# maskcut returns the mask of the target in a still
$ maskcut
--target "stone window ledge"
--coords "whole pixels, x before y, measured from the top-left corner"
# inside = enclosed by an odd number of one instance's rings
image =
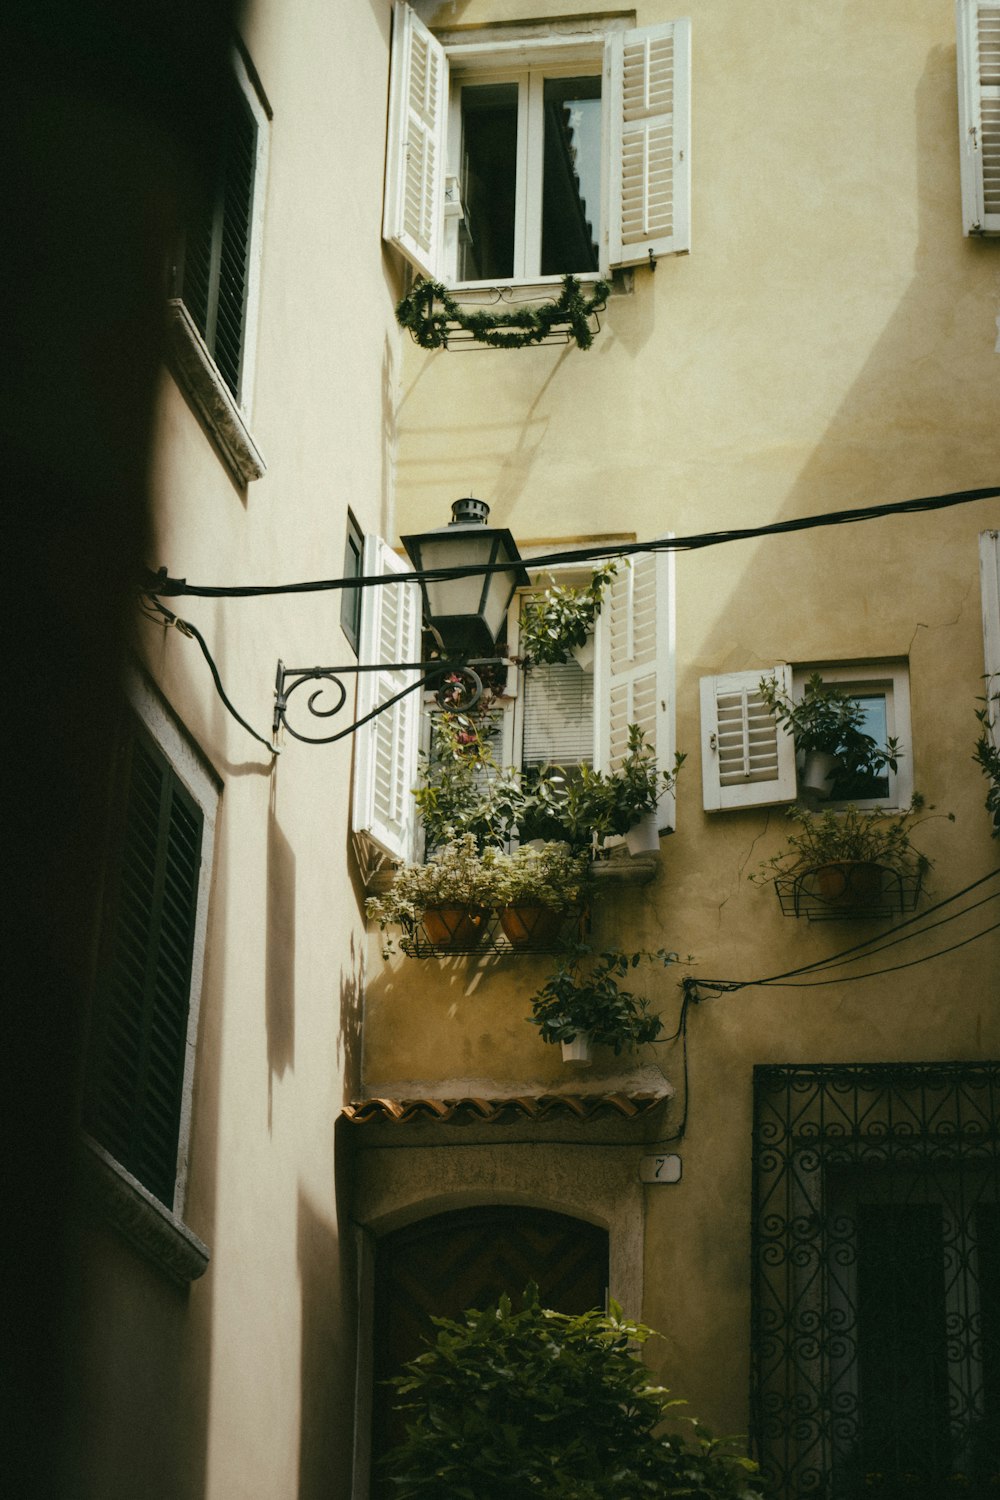
[[[183,1287],[205,1274],[211,1252],[190,1229],[160,1202],[108,1153],[89,1137],[83,1136],[84,1179],[89,1198],[107,1220],[129,1243],[173,1281]]]
[[[175,298],[168,301],[168,345],[171,368],[183,390],[187,393],[215,441],[224,460],[242,486],[262,477],[266,471],[266,464],[231,393],[221,377],[209,350],[182,300]]]

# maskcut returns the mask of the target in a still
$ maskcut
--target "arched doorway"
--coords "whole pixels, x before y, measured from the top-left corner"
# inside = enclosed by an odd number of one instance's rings
[[[391,1411],[395,1392],[384,1383],[434,1335],[432,1316],[458,1317],[465,1308],[486,1306],[506,1291],[516,1303],[528,1281],[536,1282],[543,1304],[565,1313],[576,1313],[605,1304],[608,1281],[608,1230],[564,1214],[520,1206],[489,1206],[448,1212],[420,1220],[378,1240],[375,1253],[372,1453],[374,1462],[403,1436],[403,1421]],[[372,1494],[386,1493],[373,1478]]]

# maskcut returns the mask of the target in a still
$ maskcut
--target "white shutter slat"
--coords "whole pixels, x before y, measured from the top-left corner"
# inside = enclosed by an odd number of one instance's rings
[[[673,554],[661,552],[636,556],[629,566],[621,565],[607,590],[595,632],[595,762],[602,771],[617,770],[627,749],[628,725],[635,722],[641,727],[661,769],[668,770],[673,766],[674,749]],[[674,794],[663,793],[659,806],[661,830],[674,827]]]
[[[785,692],[791,692],[792,674],[789,666],[779,666],[768,670],[709,677],[701,679],[703,804],[707,811],[769,805],[793,800],[796,792],[794,744],[790,736],[783,732],[761,696],[759,688],[760,678],[774,675]]]
[[[964,234],[1000,234],[1000,0],[957,0],[957,48],[962,200]]]
[[[383,237],[398,248],[417,270],[429,277],[439,276],[442,244],[448,91],[448,65],[445,51],[404,0],[397,0],[394,9],[383,226]]]
[[[617,34],[609,38],[606,70],[609,118],[609,260],[612,268],[645,263],[651,253],[656,257],[690,250],[690,21],[680,20]]]
[[[420,692],[415,689],[358,730],[356,734],[353,801],[353,832],[368,839],[378,850],[396,861],[413,858],[415,813],[412,790],[417,781],[419,736]],[[413,583],[399,583],[364,590],[359,647],[360,662],[386,664],[383,671],[358,673],[357,714],[358,720],[420,677],[416,671],[401,671],[395,664],[420,660],[421,614],[419,587]],[[369,536],[365,538],[363,572],[367,575],[409,571],[409,564],[397,557],[379,537]]]

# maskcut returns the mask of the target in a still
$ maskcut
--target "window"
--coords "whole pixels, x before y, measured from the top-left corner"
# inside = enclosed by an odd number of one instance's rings
[[[85,1079],[83,1125],[87,1133],[145,1192],[171,1212],[182,1209],[186,1174],[187,1134],[194,1045],[200,989],[217,788],[162,705],[148,691],[140,696],[141,717],[133,720],[120,751],[120,814],[105,889]]]
[[[980,534],[980,571],[983,617],[985,677],[988,690],[1000,693],[1000,531],[985,531]]]
[[[958,0],[957,54],[963,226],[965,234],[1000,234],[1000,0]]]
[[[606,592],[596,628],[594,672],[585,672],[574,663],[508,675],[501,740],[503,763],[520,762],[528,771],[549,761],[572,765],[586,761],[606,770],[615,768],[626,751],[629,723],[639,723],[663,768],[674,764],[673,563],[670,553],[642,554],[620,568]],[[361,841],[392,860],[412,859],[418,846],[412,790],[417,781],[421,728],[418,692],[413,690],[365,726],[355,739],[354,832]],[[392,670],[388,664],[420,660],[420,601],[415,583],[366,590],[363,606],[360,661],[387,663],[383,672],[359,674],[357,718],[419,680],[417,673]],[[377,538],[367,538],[364,572],[402,571],[405,565]],[[673,797],[666,793],[660,805],[660,828],[674,826]],[[508,639],[511,652],[517,654],[516,620],[519,603],[514,601]]]
[[[792,738],[776,721],[758,691],[761,678],[775,677],[784,693],[801,699],[809,675],[818,671],[824,682],[858,699],[865,711],[864,730],[882,747],[893,737],[901,742],[897,770],[861,780],[835,782],[829,801],[834,805],[850,802],[862,808],[908,806],[913,794],[912,748],[907,667],[903,662],[841,666],[780,666],[701,679],[703,798],[706,811],[728,810],[794,801],[797,793],[796,757]]]
[[[361,611],[361,588],[344,589],[341,594],[341,625],[354,653],[358,654]],[[363,536],[353,515],[348,511],[343,574],[345,578],[362,577],[364,542]]]
[[[213,202],[186,226],[174,268],[171,312],[173,366],[228,462],[243,483],[262,476],[265,466],[246,426],[253,386],[261,234],[266,170],[269,111],[245,59],[236,53],[226,103],[216,191]]]
[[[752,1421],[763,1469],[776,1500],[798,1500],[807,1494],[857,1500],[873,1491],[871,1476],[878,1473],[878,1494],[937,1497],[948,1492],[987,1494],[1000,1471],[1000,1140],[996,1129],[1000,1064],[760,1066],[754,1069]]]
[[[635,30],[565,31],[557,23],[512,40],[500,27],[488,41],[450,40],[443,46],[402,0],[395,9],[383,234],[424,275],[466,285],[545,281],[569,273],[594,275],[689,249],[689,118],[690,26],[686,20]]]

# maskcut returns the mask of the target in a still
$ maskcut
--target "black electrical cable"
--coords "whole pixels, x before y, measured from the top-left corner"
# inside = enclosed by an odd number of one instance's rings
[[[964,940],[917,959],[860,974],[847,976],[838,976],[830,979],[807,981],[763,981],[764,987],[806,988],[854,982],[918,966],[955,951],[979,939],[1000,928],[1000,921]]]
[[[887,931],[853,945],[836,953],[776,975],[750,981],[736,980],[709,980],[700,978],[695,981],[699,988],[713,989],[720,993],[729,993],[744,988],[772,984],[837,965],[865,949],[877,952],[884,946],[891,946],[895,935],[916,924],[925,922],[927,917],[958,900],[985,883],[1000,876],[1000,869],[989,872],[958,891],[927,908],[924,912],[895,925]],[[919,936],[926,928],[920,927],[912,936]]]
[[[596,546],[552,553],[524,560],[531,569],[647,553],[692,551],[731,542],[903,515],[931,512],[1000,496],[1000,487],[988,487],[868,507],[857,507],[753,527],[624,544],[612,548]],[[228,586],[197,585],[168,576],[166,568],[146,576],[141,590],[152,595],[242,598],[382,586],[398,583],[456,579],[507,570],[510,563],[498,563],[300,582],[295,584]]]
[[[151,604],[164,618],[167,624],[175,626],[183,633],[191,636],[198,642],[212,675],[218,695],[230,714],[252,737],[263,745],[274,756],[281,752],[267,740],[258,734],[237,711],[229,699],[224,689],[219,672],[206,642],[200,631],[188,621],[181,619],[155,599],[151,599]]]

